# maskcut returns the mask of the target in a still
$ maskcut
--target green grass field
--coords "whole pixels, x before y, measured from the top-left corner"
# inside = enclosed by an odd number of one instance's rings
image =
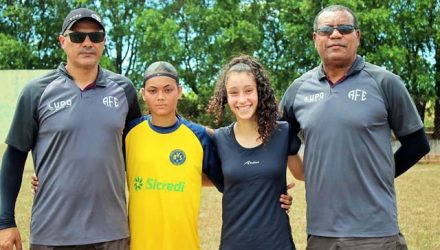
[[[399,221],[402,233],[405,235],[409,249],[422,250],[435,250],[440,249],[440,218],[439,214],[440,204],[440,165],[436,164],[419,164],[408,172],[396,180],[396,186],[398,197]],[[199,229],[202,247],[203,250],[211,250],[218,249],[220,236],[221,222],[221,195],[213,188],[203,188],[202,195],[202,202],[199,225]],[[27,248],[29,235],[29,231],[30,213],[32,201],[32,195],[30,189],[30,177],[33,172],[32,165],[28,158],[21,190],[18,199],[16,209],[16,216],[17,222],[25,248]],[[290,218],[293,234],[297,249],[306,249],[304,185],[302,182],[294,181],[297,185],[290,192],[294,197],[294,205],[290,213]],[[4,144],[0,146],[0,155],[2,155],[4,150]],[[293,181],[289,175],[288,180]]]

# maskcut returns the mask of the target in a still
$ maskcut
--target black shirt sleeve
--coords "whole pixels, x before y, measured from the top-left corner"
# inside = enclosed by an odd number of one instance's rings
[[[16,227],[15,218],[15,205],[16,201],[20,188],[26,160],[28,152],[23,152],[11,146],[8,146],[3,156],[2,165],[0,171],[0,229],[3,229],[12,227]]]
[[[214,140],[214,135],[210,135],[206,133],[203,145],[204,149],[204,162],[202,170],[206,175],[212,182],[219,192],[223,193],[224,187],[224,178],[221,166],[221,162],[219,157],[217,153],[217,149]]]
[[[430,151],[429,143],[423,128],[405,136],[397,137],[401,144],[401,147],[396,151],[394,155],[395,163],[395,177],[397,177],[404,173],[416,163],[425,155]]]

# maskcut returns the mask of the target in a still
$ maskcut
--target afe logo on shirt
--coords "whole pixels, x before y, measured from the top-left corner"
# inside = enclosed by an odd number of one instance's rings
[[[69,108],[72,106],[72,102],[71,99],[67,99],[67,100],[58,101],[54,102],[48,104],[47,108],[51,111],[57,111],[62,109]]]
[[[111,108],[116,107],[116,108],[120,106],[119,105],[118,98],[117,98],[113,96],[108,96],[104,97],[102,101],[104,105]]]
[[[367,98],[367,92],[363,90],[359,89],[355,89],[348,92],[348,98],[354,101],[362,101],[362,102],[366,100]]]
[[[179,166],[183,164],[186,160],[186,156],[183,150],[178,149],[171,151],[169,158],[172,164],[176,166]]]

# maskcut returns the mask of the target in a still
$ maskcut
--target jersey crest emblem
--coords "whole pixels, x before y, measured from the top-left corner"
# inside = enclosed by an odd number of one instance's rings
[[[186,160],[186,156],[184,151],[180,149],[176,149],[171,152],[169,158],[172,164],[176,166],[182,165]]]

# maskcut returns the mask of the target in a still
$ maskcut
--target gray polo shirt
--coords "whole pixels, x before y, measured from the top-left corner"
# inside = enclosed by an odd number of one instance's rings
[[[391,146],[391,129],[398,136],[405,136],[424,127],[407,90],[399,77],[377,66],[365,62],[363,58],[357,56],[356,60],[343,81],[333,86],[330,85],[325,76],[322,65],[308,72],[296,80],[287,90],[281,102],[283,118],[291,123],[297,130],[303,130],[305,147],[304,157],[307,209],[307,234],[332,237],[378,237],[398,234],[397,212],[394,179],[395,168],[393,152]]]
[[[35,171],[39,179],[39,189],[35,196],[32,214],[30,243],[41,245],[70,245],[94,243],[125,238],[129,236],[127,220],[125,193],[125,174],[122,139],[125,125],[127,121],[140,116],[135,88],[127,78],[100,68],[96,81],[96,87],[83,92],[77,87],[65,69],[65,65],[61,64],[58,69],[29,83],[21,93],[6,143],[24,152],[32,150]]]

